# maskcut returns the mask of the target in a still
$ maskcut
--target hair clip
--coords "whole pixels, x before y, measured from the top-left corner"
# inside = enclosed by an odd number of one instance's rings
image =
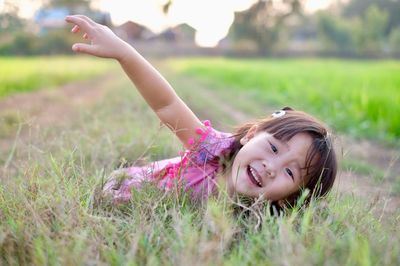
[[[277,118],[281,117],[287,113],[283,110],[278,110],[280,111],[277,111],[271,114],[271,115],[273,118]]]

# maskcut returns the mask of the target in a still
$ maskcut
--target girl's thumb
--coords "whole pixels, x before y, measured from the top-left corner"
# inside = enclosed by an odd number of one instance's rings
[[[91,51],[91,47],[92,49],[91,45],[82,43],[77,43],[72,46],[72,50],[75,52],[83,53],[92,54]]]

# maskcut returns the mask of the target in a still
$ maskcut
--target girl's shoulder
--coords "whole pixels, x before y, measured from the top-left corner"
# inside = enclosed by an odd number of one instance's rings
[[[212,127],[210,121],[207,120],[203,122],[204,127],[196,129],[196,132],[199,136],[197,140],[190,139],[189,144],[191,147],[189,151],[189,157],[197,164],[203,164],[220,157],[228,153],[233,143],[234,139],[233,135],[231,133],[223,132],[217,130]]]

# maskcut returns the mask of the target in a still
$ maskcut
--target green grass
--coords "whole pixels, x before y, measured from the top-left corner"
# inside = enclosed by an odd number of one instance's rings
[[[357,173],[363,175],[372,177],[373,180],[377,183],[382,182],[385,176],[385,172],[383,170],[379,169],[372,165],[362,162],[355,160],[351,160],[350,158],[346,158],[348,159],[342,162],[342,166],[343,170]]]
[[[394,182],[392,192],[395,195],[400,196],[400,175],[398,176],[396,176]]]
[[[86,79],[103,73],[111,69],[116,66],[107,61],[88,57],[62,57],[58,56],[56,57],[0,57],[0,98],[13,94],[21,92],[27,92],[45,88],[50,88],[70,82],[70,81]]]
[[[1,169],[0,180],[0,264],[23,265],[85,265],[89,264],[134,265],[400,265],[399,213],[381,213],[382,207],[377,201],[373,204],[356,197],[334,193],[325,200],[315,202],[306,210],[296,209],[281,217],[272,217],[265,207],[258,205],[243,213],[239,207],[222,196],[202,205],[191,203],[186,196],[173,192],[165,194],[149,184],[139,191],[133,191],[132,202],[119,208],[110,208],[106,203],[90,209],[90,197],[97,184],[122,162],[134,163],[141,158],[152,160],[176,155],[181,146],[167,129],[159,129],[159,122],[137,93],[132,92],[132,88],[126,78],[116,77],[116,82],[106,100],[87,110],[82,110],[68,126],[61,128],[31,128],[32,137],[28,141],[18,140],[9,164]],[[189,87],[176,86],[180,94],[190,96],[197,108],[204,109],[209,105]],[[0,152],[0,166],[10,157],[10,151]],[[27,131],[27,123],[22,123]]]
[[[266,60],[210,58],[199,58],[195,59],[169,59],[169,67],[181,74],[196,77],[206,82],[216,90],[229,91],[233,94],[245,91],[251,96],[256,106],[268,105],[277,108],[289,106],[312,113],[338,130],[354,136],[367,137],[397,143],[400,137],[400,78],[400,63],[396,61],[365,61],[305,59],[270,59]]]

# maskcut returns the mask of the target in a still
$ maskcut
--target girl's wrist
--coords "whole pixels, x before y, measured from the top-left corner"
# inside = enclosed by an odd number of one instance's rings
[[[122,65],[126,64],[127,62],[131,61],[137,52],[136,51],[133,47],[128,44],[127,43],[125,48],[120,50],[119,56],[116,58],[115,59]]]
[[[128,43],[124,42],[122,46],[119,49],[118,55],[114,58],[121,64],[123,64],[127,59],[134,51],[134,48],[130,45]]]

